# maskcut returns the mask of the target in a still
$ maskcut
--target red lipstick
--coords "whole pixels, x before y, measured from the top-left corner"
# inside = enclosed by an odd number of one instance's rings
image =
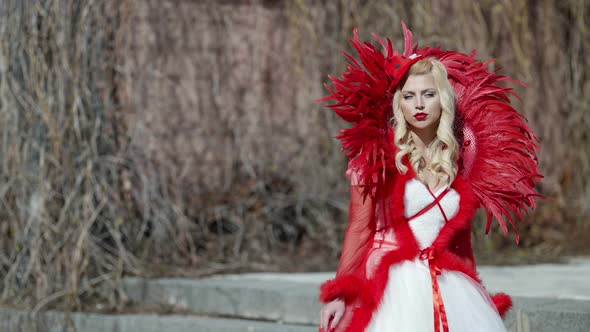
[[[421,121],[425,120],[425,119],[428,115],[428,114],[421,112],[418,113],[413,116],[419,121]]]

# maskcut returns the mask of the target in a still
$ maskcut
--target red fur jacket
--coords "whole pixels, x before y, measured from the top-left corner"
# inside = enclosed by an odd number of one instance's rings
[[[389,266],[407,260],[414,260],[420,253],[419,246],[404,216],[404,193],[407,181],[415,177],[411,167],[406,174],[397,174],[389,177],[372,200],[369,195],[364,202],[360,190],[355,185],[351,185],[351,195],[349,211],[349,221],[345,236],[340,262],[335,278],[324,283],[320,288],[320,301],[328,302],[338,298],[345,300],[346,305],[345,313],[335,331],[362,331],[366,328],[382,297],[387,283]],[[479,203],[466,179],[459,175],[451,186],[460,196],[459,209],[456,215],[445,224],[431,246],[434,251],[437,266],[444,270],[460,271],[480,283],[477,273],[471,243],[471,221]],[[376,223],[379,219],[385,221],[387,227],[393,228],[398,244],[397,248],[386,253],[377,264],[375,271],[368,280],[366,270],[366,260],[372,244]],[[502,292],[491,297],[501,315],[503,316],[512,305],[510,297]]]

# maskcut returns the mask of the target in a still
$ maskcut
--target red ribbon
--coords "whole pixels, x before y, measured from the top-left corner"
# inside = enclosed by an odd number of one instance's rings
[[[450,191],[448,187],[438,196],[437,196],[428,188],[427,188],[431,195],[433,196],[434,200],[419,211],[415,214],[407,218],[407,222],[408,221],[412,220],[422,215],[431,209],[434,205],[438,205],[440,209],[440,200]],[[443,216],[446,221],[446,217],[444,214],[444,210],[443,212]]]
[[[443,329],[444,332],[449,332],[447,319],[443,301],[439,286],[437,279],[437,275],[441,275],[441,270],[436,264],[435,257],[433,249],[429,247],[421,251],[419,256],[421,260],[428,260],[432,283],[433,300],[434,318],[434,328],[435,332],[440,332],[440,323],[442,323]]]

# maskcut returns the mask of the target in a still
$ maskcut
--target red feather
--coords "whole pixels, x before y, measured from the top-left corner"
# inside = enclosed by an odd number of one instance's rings
[[[473,160],[468,160],[470,168],[463,170],[471,182],[474,191],[487,213],[486,233],[488,232],[493,218],[498,221],[503,232],[507,233],[506,219],[511,225],[516,235],[516,241],[519,242],[518,231],[512,215],[521,220],[523,210],[527,212],[527,207],[535,208],[535,197],[540,195],[534,189],[535,180],[541,178],[537,165],[538,140],[526,123],[524,117],[511,106],[509,95],[516,95],[512,89],[498,85],[501,82],[519,82],[486,70],[488,62],[484,63],[474,61],[472,56],[456,53],[452,57],[452,61],[446,61],[448,57],[440,57],[441,62],[449,69],[449,78],[457,92],[457,111],[463,121],[463,126],[473,133],[473,141],[463,150],[476,149],[475,153],[471,153]],[[461,154],[466,155],[465,151]]]
[[[358,60],[344,52],[350,64],[340,78],[329,76],[333,86],[326,86],[330,93],[317,101],[334,101],[329,107],[344,120],[353,124],[350,128],[344,129],[335,137],[342,141],[342,149],[350,160],[350,168],[356,170],[364,187],[363,194],[374,196],[378,187],[384,183],[388,167],[395,168],[395,148],[392,129],[388,124],[392,114],[391,103],[394,90],[412,64],[420,58],[433,57],[444,64],[457,98],[457,116],[456,123],[457,135],[463,141],[461,173],[468,179],[479,202],[486,210],[487,217],[486,234],[490,228],[492,219],[496,219],[504,233],[508,231],[507,222],[512,226],[519,242],[518,232],[513,216],[519,219],[536,205],[535,197],[542,197],[535,189],[535,184],[541,177],[537,161],[538,140],[526,123],[526,119],[511,106],[510,96],[520,97],[505,83],[523,85],[518,81],[497,74],[499,69],[490,72],[486,69],[495,59],[482,63],[474,58],[474,51],[469,54],[425,47],[420,49],[413,42],[412,34],[402,21],[404,40],[404,50],[402,54],[394,50],[390,39],[384,40],[373,34],[386,53],[380,52],[369,42],[360,42],[356,27],[350,42],[358,56]]]

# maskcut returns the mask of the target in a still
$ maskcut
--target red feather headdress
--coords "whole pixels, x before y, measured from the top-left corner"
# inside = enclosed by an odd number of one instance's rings
[[[393,129],[389,124],[392,114],[392,98],[396,87],[412,64],[423,58],[432,57],[443,63],[447,71],[449,80],[455,91],[457,103],[457,108],[455,124],[457,137],[462,144],[460,170],[471,184],[474,192],[487,214],[486,234],[494,217],[498,221],[503,232],[508,233],[505,217],[514,229],[518,243],[518,233],[513,216],[520,220],[528,208],[535,208],[535,197],[540,196],[534,187],[535,181],[541,178],[537,166],[538,140],[526,123],[526,119],[511,106],[509,95],[519,98],[512,88],[503,86],[504,82],[522,84],[518,81],[497,74],[498,70],[488,71],[487,67],[494,59],[482,63],[474,58],[475,52],[469,54],[432,48],[419,48],[413,42],[412,35],[403,22],[404,50],[401,54],[393,49],[390,39],[384,40],[373,34],[385,51],[385,55],[368,42],[360,42],[356,28],[350,41],[358,55],[359,61],[347,53],[343,53],[349,61],[347,68],[340,78],[329,76],[333,86],[325,85],[330,93],[317,101],[335,101],[329,107],[352,126],[341,130],[336,137],[342,142],[342,148],[349,160],[349,168],[356,170],[364,189],[363,194],[373,196],[388,174],[396,174],[385,170],[395,167],[395,147],[393,137]]]

